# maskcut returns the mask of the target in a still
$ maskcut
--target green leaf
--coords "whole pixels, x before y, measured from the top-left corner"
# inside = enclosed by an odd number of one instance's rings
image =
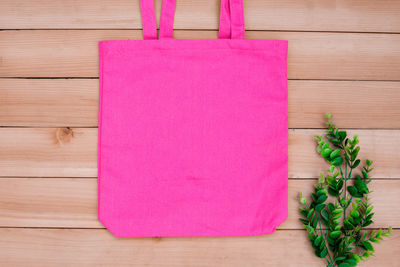
[[[366,164],[369,166],[371,166],[373,162],[369,160],[366,160]]]
[[[325,148],[321,153],[321,154],[324,158],[328,158],[332,151],[333,150],[329,148]]]
[[[317,201],[318,203],[322,203],[326,201],[328,197],[327,195],[322,195],[318,197]]]
[[[320,245],[322,240],[322,236],[319,235],[314,241],[314,245],[317,246],[319,246]]]
[[[317,191],[317,196],[326,195],[327,193],[328,192],[324,189],[321,189]]]
[[[335,206],[331,203],[329,203],[328,206],[329,211],[332,212],[333,212],[334,209],[335,211]]]
[[[314,233],[315,229],[309,225],[306,225],[304,226],[308,232],[309,233],[311,234]]]
[[[320,176],[318,180],[318,183],[321,185],[325,183],[325,177],[323,171],[322,173],[321,171]]]
[[[341,231],[334,231],[330,233],[329,236],[334,239],[336,239],[342,234]]]
[[[357,254],[353,253],[352,253],[350,257],[356,261],[356,263],[358,263],[362,260],[361,259]]]
[[[331,187],[328,188],[328,192],[331,196],[335,196],[335,197],[339,196],[339,191],[331,188]]]
[[[351,196],[352,195],[354,197],[359,197],[360,193],[359,195],[357,188],[354,186],[348,186],[347,189]]]
[[[329,221],[329,214],[324,208],[321,212],[321,215],[324,220]]]
[[[313,213],[312,217],[311,217],[310,221],[314,221],[316,219],[317,215],[317,213]]]
[[[337,157],[333,160],[331,161],[331,165],[338,166],[340,166],[343,162],[343,158],[339,156]]]
[[[367,232],[364,232],[364,233],[361,240],[364,241],[367,235]]]
[[[336,186],[336,179],[333,177],[329,175],[326,176],[326,181],[330,187],[334,188],[335,190]]]
[[[365,241],[364,240],[363,245],[368,251],[374,251],[374,249],[372,245],[369,241]]]
[[[317,229],[318,221],[316,218],[313,222],[313,226],[315,229],[316,227]]]
[[[343,178],[340,178],[337,183],[336,189],[339,191],[342,189],[343,185]]]
[[[305,205],[306,203],[306,199],[302,196],[302,192],[300,192],[298,196],[298,199],[301,204]]]
[[[351,266],[347,263],[346,262],[339,264],[339,266],[337,267],[349,267]]]
[[[306,217],[309,218],[310,218],[314,211],[314,209],[310,209]]]
[[[334,172],[335,166],[330,166],[329,170],[332,174]]]
[[[331,212],[335,215],[340,214],[344,211],[341,209],[336,209]]]
[[[344,262],[347,263],[351,266],[356,266],[357,265],[357,261],[354,259],[349,259]]]
[[[367,258],[371,255],[370,254],[369,252],[364,252],[362,256],[362,257]]]
[[[326,204],[319,204],[315,206],[315,210],[319,212],[320,211],[325,208]]]
[[[356,147],[351,154],[351,161],[354,161],[356,158],[360,149],[360,147]]]
[[[325,258],[327,256],[328,252],[327,248],[326,247],[321,251],[320,256],[321,258]]]
[[[340,138],[342,141],[346,138],[347,134],[347,132],[345,131],[339,131],[338,133],[340,137]]]
[[[330,155],[330,158],[333,159],[334,159],[338,156],[340,156],[341,152],[339,149],[335,149],[337,150],[332,151]]]
[[[374,215],[374,213],[370,213],[365,219],[367,221],[372,219]]]
[[[342,225],[338,225],[333,228],[335,229],[333,230],[338,231],[342,229]]]
[[[346,230],[351,230],[355,228],[355,227],[349,220],[345,220],[344,222],[344,226]]]
[[[306,208],[301,208],[300,210],[300,214],[305,217],[307,217],[308,211]]]
[[[368,193],[369,191],[367,185],[361,178],[358,174],[354,183],[354,184],[357,188],[359,192],[364,193]]]
[[[371,212],[374,206],[370,205],[372,206],[370,206],[367,208],[365,213],[368,214]]]
[[[370,241],[374,243],[379,243],[381,242],[377,239],[371,237],[369,240]]]
[[[302,223],[307,225],[309,222],[310,221],[300,218],[299,219]]]
[[[360,215],[358,211],[356,210],[352,210],[351,213],[350,213],[353,218],[358,218]]]
[[[330,244],[334,245],[336,241],[330,237],[329,236],[327,237],[328,243],[329,244]]]
[[[357,159],[351,167],[352,168],[354,169],[355,168],[359,165],[361,161],[359,160],[361,159]]]
[[[366,221],[365,224],[364,222],[362,226],[365,227],[366,227],[373,223],[373,221],[369,220],[370,221]]]

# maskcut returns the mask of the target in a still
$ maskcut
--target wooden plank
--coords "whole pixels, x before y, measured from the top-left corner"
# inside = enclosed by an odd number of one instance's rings
[[[0,79],[0,126],[51,126],[97,126],[98,122],[98,79],[38,79]]]
[[[262,39],[282,39],[289,40],[288,75],[289,79],[327,79],[362,80],[400,80],[400,35],[394,34],[327,33],[297,32],[273,32],[253,31],[247,33],[247,38]],[[2,57],[0,64],[0,77],[98,77],[98,53],[97,44],[99,40],[128,39],[141,39],[141,31],[133,30],[60,30],[56,31],[44,30],[37,30],[33,31],[0,31],[0,53]],[[216,38],[217,31],[175,31],[176,38]]]
[[[366,158],[374,161],[375,167],[373,177],[396,178],[400,178],[400,166],[398,163],[400,160],[399,150],[400,140],[400,131],[396,130],[353,130],[347,132],[351,136],[358,134],[360,141],[360,151],[359,155],[363,162]],[[316,142],[313,136],[325,134],[323,130],[305,130],[295,129],[289,131],[289,177],[294,178],[305,178],[318,176],[320,171],[324,171],[329,167],[316,152]]]
[[[244,1],[246,28],[250,30],[278,30],[323,31],[400,32],[400,3],[395,0],[388,0],[383,3],[379,1],[337,0],[339,1],[319,0],[310,1],[304,0],[267,1],[259,0]],[[38,1],[14,0],[1,0],[0,5],[0,28],[5,29],[100,29],[141,29],[141,21],[139,7],[139,1],[121,0],[92,0],[88,1],[42,0]],[[175,29],[218,29],[219,0],[190,0],[188,1],[177,1],[175,24]],[[161,0],[156,0],[156,13],[158,18],[160,13]]]
[[[0,227],[57,227],[88,228],[103,228],[102,224],[97,220],[97,178],[91,178],[81,179],[79,178],[0,178]]]
[[[2,228],[0,232],[0,265],[5,266],[59,266],[61,261],[66,266],[204,266],[292,266],[306,267],[322,266],[325,262],[315,256],[304,231],[300,230],[278,231],[272,235],[248,237],[224,237],[148,238],[130,238],[120,239],[114,238],[108,231],[101,229],[12,229]],[[382,243],[376,245],[376,257],[372,257],[361,266],[398,266],[400,245],[400,230],[394,230],[393,235]]]
[[[97,219],[97,178],[0,178],[0,203],[2,203],[0,210],[0,227],[51,227],[74,228],[105,228]],[[390,226],[400,229],[400,193],[400,180],[374,180],[369,187],[373,191],[370,195],[375,208],[374,224],[369,227],[380,227],[384,228]],[[298,193],[302,191],[305,197],[314,189],[315,180],[306,180],[290,179],[289,184],[289,217],[278,229],[304,229],[299,221],[299,204],[297,200]]]
[[[0,175],[5,176],[49,176],[50,172],[54,176],[71,177],[80,176],[85,177],[89,176],[93,177],[97,176],[97,129],[91,128],[87,129],[77,128],[72,129],[68,128],[0,128]],[[30,173],[35,175],[29,175]]]
[[[329,113],[333,113],[335,122],[339,127],[346,128],[400,128],[400,82],[343,81],[312,81],[288,80],[289,92],[289,127],[294,128],[326,128],[324,114]]]
[[[400,128],[400,82],[348,81],[329,81],[291,80],[288,83],[289,91],[289,128],[318,128],[325,127],[324,113],[329,112],[334,113],[335,122],[343,128]],[[98,125],[98,79],[0,79],[0,126],[55,127],[92,127]]]
[[[97,177],[97,128],[0,128],[0,176],[6,177],[10,176],[41,177]],[[355,130],[349,131],[350,135],[357,133],[360,138],[360,156],[364,161],[367,157],[375,162],[376,166],[372,177],[383,178],[400,178],[400,154],[398,153],[400,144],[400,130]],[[324,130],[306,130],[298,129],[289,131],[289,178],[303,178],[318,177],[320,172],[325,170],[329,167],[317,154],[315,150],[316,143],[313,136],[323,134]]]

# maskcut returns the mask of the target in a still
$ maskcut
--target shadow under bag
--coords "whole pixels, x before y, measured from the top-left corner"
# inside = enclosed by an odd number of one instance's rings
[[[141,6],[144,40],[99,41],[100,87],[98,166],[99,219],[116,237],[168,236],[246,236],[272,233],[287,217],[288,163],[288,101],[287,78],[287,41],[244,39],[243,0],[221,0],[219,39],[173,39],[173,24],[176,0],[163,0],[158,40],[153,0],[141,0]]]

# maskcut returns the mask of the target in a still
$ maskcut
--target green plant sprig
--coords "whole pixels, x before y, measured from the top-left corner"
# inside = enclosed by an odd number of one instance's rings
[[[366,160],[365,165],[361,169],[360,174],[352,175],[362,162],[358,157],[360,149],[358,136],[348,137],[346,131],[340,130],[331,122],[331,114],[326,114],[328,128],[324,136],[314,136],[317,140],[317,152],[331,165],[326,174],[322,172],[311,196],[311,201],[308,205],[306,198],[299,194],[301,221],[308,233],[308,237],[316,256],[325,259],[328,267],[346,267],[355,266],[362,260],[366,260],[375,253],[372,243],[379,243],[383,238],[391,235],[391,226],[385,231],[381,229],[369,231],[365,228],[373,223],[374,212],[368,196],[370,192],[368,185],[371,181],[372,161]],[[328,199],[334,201],[328,203]]]

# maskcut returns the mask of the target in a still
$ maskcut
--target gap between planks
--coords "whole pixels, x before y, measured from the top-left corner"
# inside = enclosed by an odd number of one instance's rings
[[[341,32],[345,31],[356,32],[400,32],[400,20],[398,15],[400,11],[400,3],[395,0],[386,0],[384,5],[377,1],[370,0],[361,2],[341,0],[332,2],[326,1],[291,0],[283,1],[273,0],[269,1],[253,0],[244,2],[244,13],[246,29],[252,30],[299,31],[336,31]],[[0,5],[0,28],[25,29],[68,29],[108,29],[117,28],[122,29],[141,28],[141,18],[139,1],[123,0],[114,0],[112,7],[108,0],[76,1],[50,0],[41,0],[40,4],[24,0],[1,0]],[[219,20],[220,0],[189,0],[187,1],[177,1],[174,24],[175,29],[218,29]],[[159,22],[161,6],[161,0],[156,0],[155,5],[156,18]]]

